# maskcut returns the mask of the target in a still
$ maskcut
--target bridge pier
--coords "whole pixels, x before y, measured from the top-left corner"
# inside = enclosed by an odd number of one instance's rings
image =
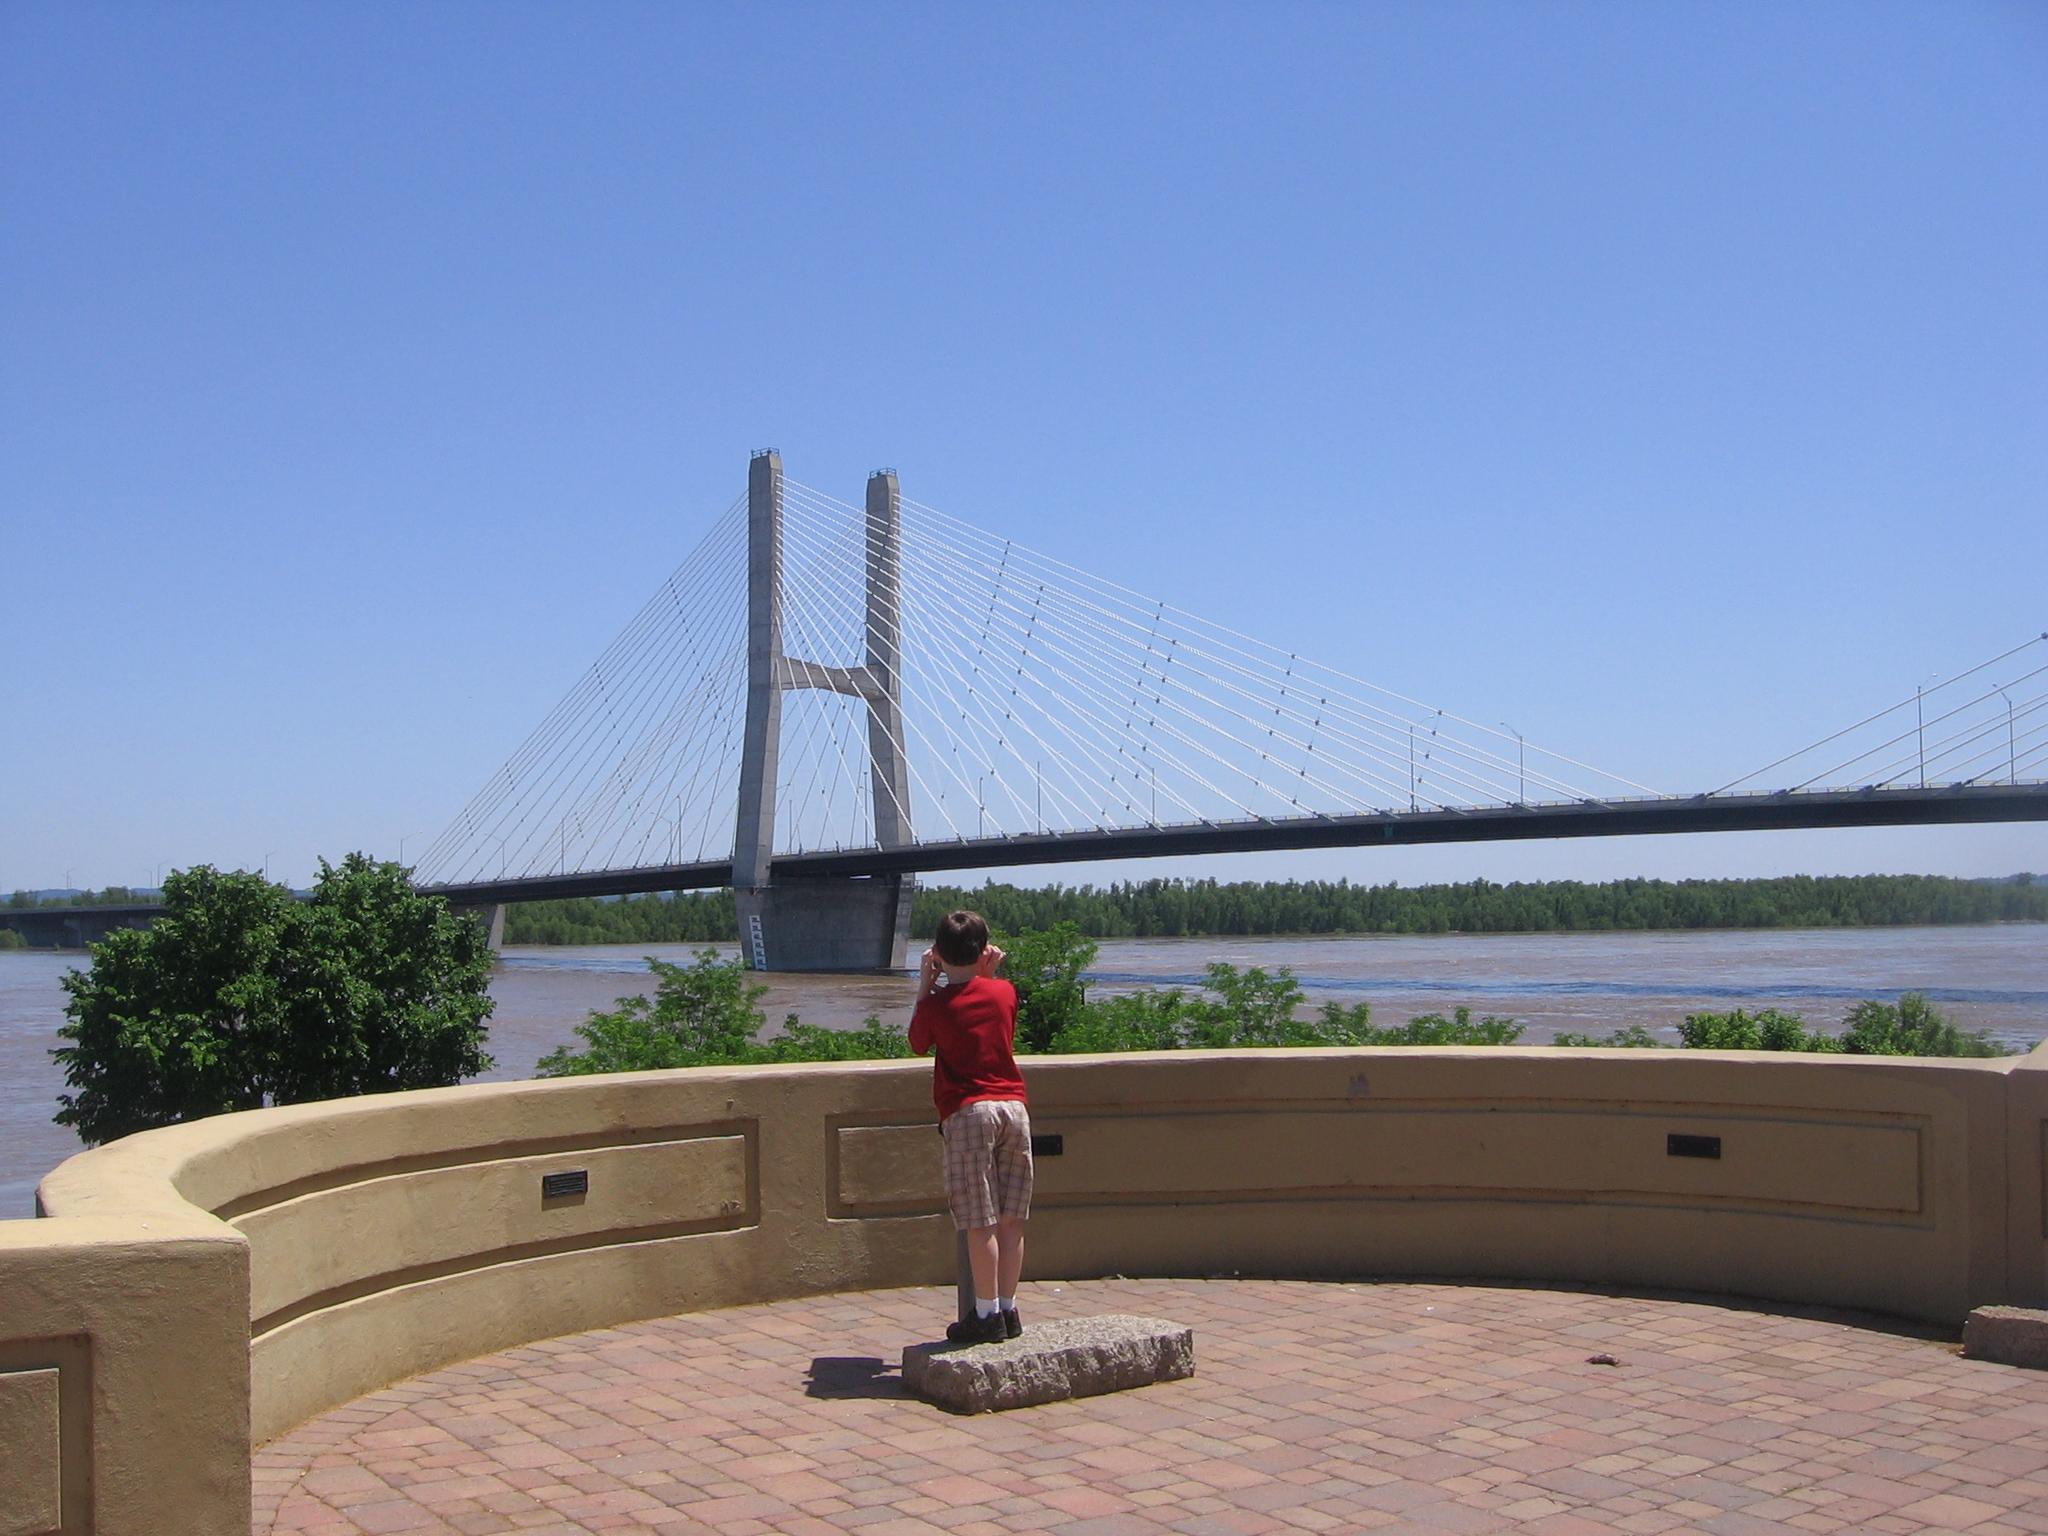
[[[477,922],[485,930],[490,950],[495,954],[503,948],[507,906],[502,903],[471,906],[451,906],[451,910],[456,916],[469,918]]]
[[[866,490],[865,653],[861,665],[841,665],[787,656],[783,647],[781,566],[783,477],[780,455],[766,450],[751,459],[748,486],[748,689],[740,771],[733,872],[742,954],[754,970],[801,971],[902,969],[906,961],[913,878],[906,874],[844,879],[784,879],[774,875],[775,810],[782,693],[800,688],[835,692],[861,700],[869,709],[869,774],[876,845],[888,850],[910,845],[909,780],[901,703],[901,495],[894,471],[876,471]]]
[[[758,971],[799,972],[904,969],[915,880],[906,875],[863,878],[780,878],[768,887],[736,892],[742,956],[746,965]]]

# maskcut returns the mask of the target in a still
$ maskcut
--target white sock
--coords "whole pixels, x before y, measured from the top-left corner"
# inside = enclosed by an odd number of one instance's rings
[[[982,1298],[977,1296],[975,1302],[977,1319],[986,1319],[994,1315],[998,1308],[998,1302],[991,1298]]]
[[[1000,1307],[1007,1312],[1015,1312],[1017,1308],[1017,1298],[1013,1295],[1006,1297],[1002,1297],[998,1299]]]

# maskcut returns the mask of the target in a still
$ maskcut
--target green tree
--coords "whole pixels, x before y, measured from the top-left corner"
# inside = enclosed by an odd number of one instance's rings
[[[1119,994],[1087,1006],[1060,1029],[1048,1048],[1066,1054],[1183,1049],[1193,1006],[1181,988]]]
[[[164,886],[165,911],[150,929],[117,932],[93,947],[90,971],[66,973],[65,1045],[52,1052],[74,1093],[60,1095],[57,1119],[94,1145],[143,1129],[228,1111],[311,1099],[454,1083],[491,1065],[483,1050],[491,959],[485,934],[438,899],[417,895],[399,867],[352,854],[339,867],[322,862],[314,896],[304,903],[257,875],[201,867],[173,873]]]
[[[768,1063],[890,1059],[909,1058],[912,1054],[904,1026],[885,1024],[878,1014],[868,1014],[858,1029],[847,1030],[804,1024],[793,1014],[786,1017],[781,1034],[756,1048],[755,1059]]]
[[[564,1045],[540,1060],[536,1075],[548,1077],[739,1063],[754,1059],[754,1038],[766,1020],[757,1005],[768,989],[749,980],[737,959],[706,949],[687,967],[649,957],[648,964],[656,979],[655,997],[622,997],[611,1012],[594,1012],[574,1031],[586,1043],[582,1049]]]
[[[794,1014],[787,1015],[777,1038],[763,1042],[758,1037],[767,1020],[758,1005],[769,989],[753,981],[738,959],[706,949],[685,967],[649,957],[648,964],[656,982],[655,996],[621,997],[615,1010],[594,1012],[575,1031],[584,1044],[557,1048],[538,1063],[537,1076],[548,1077],[720,1065],[904,1058],[911,1054],[905,1030],[870,1014],[856,1030],[840,1030],[805,1024]]]
[[[1470,1045],[1495,1046],[1513,1044],[1520,1036],[1524,1027],[1511,1019],[1488,1015],[1474,1021],[1469,1007],[1459,1006],[1449,1018],[1439,1012],[1417,1017],[1404,1026],[1373,1032],[1374,1038],[1360,1039],[1359,1044],[1412,1046],[1421,1045]]]
[[[1648,1029],[1638,1023],[1614,1030],[1603,1037],[1584,1033],[1560,1032],[1551,1043],[1561,1047],[1640,1049],[1665,1049]]]
[[[1017,1047],[1026,1053],[1047,1051],[1060,1031],[1081,1019],[1085,1006],[1085,989],[1080,976],[1098,953],[1098,944],[1083,936],[1074,921],[1062,920],[1041,931],[1019,931],[998,941],[1006,953],[1002,975],[1013,983],[1018,993]]]
[[[26,941],[20,933],[11,929],[0,928],[0,950],[23,949],[27,947]]]
[[[1325,1043],[1315,1025],[1305,1025],[1293,1016],[1304,995],[1290,968],[1283,967],[1272,974],[1257,966],[1243,970],[1219,961],[1208,966],[1205,987],[1214,997],[1203,1001],[1195,1010],[1189,1037],[1191,1046],[1209,1047],[1305,1045]]]
[[[1943,1017],[1924,994],[1915,992],[1904,994],[1896,1005],[1870,1000],[1859,1003],[1846,1015],[1839,1048],[1849,1054],[1868,1055],[1942,1057],[1997,1057],[2009,1052],[1982,1032],[1966,1032]]]
[[[1688,1015],[1678,1029],[1684,1049],[1757,1050],[1786,1052],[1837,1053],[1843,1048],[1831,1037],[1807,1032],[1801,1016],[1767,1008],[1753,1015],[1739,1008],[1726,1013],[1705,1012]]]

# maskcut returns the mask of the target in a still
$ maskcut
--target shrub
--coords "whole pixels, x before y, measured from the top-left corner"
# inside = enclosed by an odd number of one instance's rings
[[[1843,1049],[1835,1039],[1807,1031],[1800,1016],[1768,1008],[1753,1015],[1741,1009],[1723,1013],[1701,1013],[1688,1015],[1679,1027],[1683,1048],[1702,1049],[1835,1053]]]
[[[868,1014],[858,1029],[847,1030],[804,1024],[793,1014],[786,1017],[781,1035],[755,1048],[754,1059],[769,1063],[910,1058],[912,1054],[904,1026],[885,1024],[878,1014]]]
[[[768,988],[750,981],[739,960],[708,949],[700,952],[689,967],[649,957],[647,963],[656,980],[655,997],[622,997],[611,1012],[594,1012],[574,1031],[586,1044],[581,1050],[565,1044],[537,1064],[536,1075],[547,1077],[738,1063],[750,1059],[755,1036],[766,1020],[756,1006]]]
[[[1081,973],[1094,961],[1100,947],[1072,922],[1060,922],[1045,930],[1021,932],[998,941],[1007,954],[1002,973],[1017,989],[1016,1045],[1019,1051],[1036,1052],[1053,1049],[1052,1041],[1062,1030],[1082,1019],[1086,1005]]]
[[[1642,1025],[1630,1025],[1603,1036],[1561,1031],[1552,1041],[1553,1045],[1561,1047],[1638,1049],[1661,1049],[1666,1048]]]
[[[911,1055],[904,1030],[870,1014],[859,1029],[846,1031],[804,1024],[793,1013],[785,1018],[781,1035],[764,1043],[758,1037],[767,1020],[757,1005],[769,989],[750,980],[739,959],[706,949],[688,967],[650,958],[647,963],[656,980],[655,996],[621,997],[614,1011],[593,1013],[574,1032],[585,1042],[581,1048],[564,1045],[541,1060],[535,1072],[544,1077],[721,1065],[898,1058]]]
[[[1051,1050],[1061,1053],[1085,1053],[1170,1050],[1184,1047],[1191,1005],[1181,988],[1124,993],[1086,1007],[1080,1017],[1067,1024],[1051,1042]]]
[[[1845,1053],[1863,1055],[1944,1057],[1997,1057],[2009,1052],[1982,1032],[1966,1032],[1943,1018],[1923,993],[1906,993],[1896,1005],[1870,1000],[1856,1004],[1845,1017],[1840,1047]]]
[[[1052,1041],[1052,1050],[1063,1053],[1200,1048],[1455,1045],[1498,1045],[1512,1043],[1523,1031],[1515,1021],[1490,1016],[1474,1021],[1469,1008],[1459,1007],[1451,1017],[1439,1013],[1420,1016],[1399,1027],[1372,1026],[1369,1005],[1326,1003],[1312,1019],[1295,1016],[1305,996],[1291,970],[1239,969],[1221,962],[1209,966],[1203,993],[1191,996],[1179,988],[1125,994],[1089,1006]]]

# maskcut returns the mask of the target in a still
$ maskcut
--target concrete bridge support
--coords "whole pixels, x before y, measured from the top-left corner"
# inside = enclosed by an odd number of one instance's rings
[[[742,951],[752,969],[768,971],[900,970],[906,963],[914,879],[900,874],[866,878],[777,880],[774,876],[775,801],[783,692],[807,687],[860,698],[868,707],[872,807],[878,847],[892,850],[912,842],[908,765],[902,746],[900,488],[893,470],[871,475],[866,496],[865,658],[861,665],[843,666],[787,657],[783,649],[781,572],[783,480],[780,456],[769,450],[752,458],[749,473],[748,693],[742,749],[733,875]]]
[[[476,906],[450,906],[455,915],[472,919],[485,929],[491,951],[495,953],[503,948],[506,917],[506,905],[501,903]]]

